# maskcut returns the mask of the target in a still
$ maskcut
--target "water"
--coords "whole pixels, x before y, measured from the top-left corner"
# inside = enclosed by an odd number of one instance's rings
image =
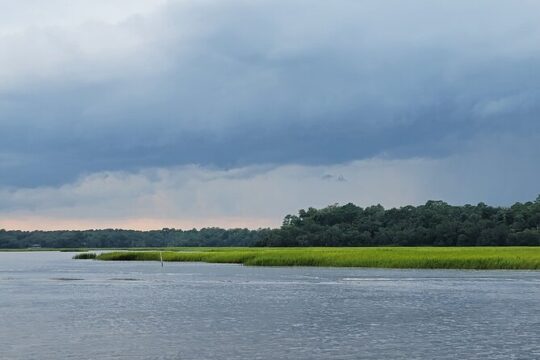
[[[71,253],[40,252],[36,253],[0,253],[0,359],[324,359],[540,359],[540,271],[467,271],[301,268],[269,268],[193,263],[166,263],[162,269],[158,262],[108,262],[71,260]]]

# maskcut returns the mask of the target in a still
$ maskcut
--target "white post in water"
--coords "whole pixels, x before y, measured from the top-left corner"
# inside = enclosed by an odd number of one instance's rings
[[[160,250],[160,255],[161,267],[163,267],[163,260],[162,253]]]

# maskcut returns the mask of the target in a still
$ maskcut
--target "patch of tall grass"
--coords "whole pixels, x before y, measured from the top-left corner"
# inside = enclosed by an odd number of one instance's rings
[[[410,268],[437,269],[540,269],[540,247],[372,247],[369,248],[209,248],[199,251],[168,251],[162,252],[163,261],[225,263],[241,264],[253,266],[309,266],[342,267]],[[131,260],[142,261],[160,261],[160,251],[117,251],[99,254],[95,259],[104,260],[127,261]]]
[[[73,259],[96,259],[97,255],[96,253],[86,252],[84,253],[80,253],[73,256]]]

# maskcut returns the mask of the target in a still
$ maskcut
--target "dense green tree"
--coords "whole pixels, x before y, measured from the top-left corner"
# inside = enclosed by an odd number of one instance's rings
[[[351,203],[341,206],[335,204],[319,210],[311,208],[299,211],[297,215],[287,215],[280,230],[275,233],[271,242],[260,237],[256,245],[279,246],[364,246],[387,245],[412,246],[469,246],[540,245],[540,195],[534,202],[518,203],[509,208],[493,207],[480,203],[476,205],[453,206],[442,201],[432,200],[423,205],[402,207],[385,210],[381,205],[371,206],[363,209]]]

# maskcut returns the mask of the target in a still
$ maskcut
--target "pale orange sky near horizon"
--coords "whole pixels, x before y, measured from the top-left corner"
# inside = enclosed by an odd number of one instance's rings
[[[189,230],[194,228],[198,229],[208,227],[233,228],[245,228],[252,229],[272,227],[278,227],[282,219],[253,218],[229,217],[201,219],[184,220],[160,218],[132,218],[108,220],[104,219],[63,219],[33,216],[24,217],[0,219],[0,229],[29,231],[40,230],[46,231],[59,230],[73,230],[106,229],[151,230],[159,230],[165,228],[173,228],[185,230]]]

